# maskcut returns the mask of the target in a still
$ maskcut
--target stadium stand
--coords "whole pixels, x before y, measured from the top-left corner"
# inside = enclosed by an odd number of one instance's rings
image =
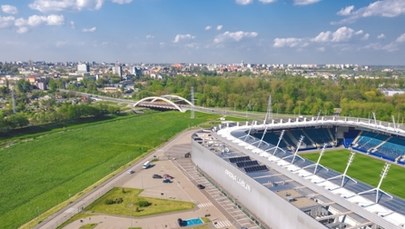
[[[375,148],[380,145],[384,143],[389,137],[388,135],[378,133],[374,133],[367,131],[362,131],[359,138],[358,138],[357,142],[354,143],[353,148],[361,152],[368,153]]]
[[[347,148],[351,147],[351,146],[353,142],[358,136],[360,132],[360,131],[353,128],[349,128],[349,131],[344,133],[344,137],[343,142],[344,147]]]
[[[400,160],[403,155],[404,157],[405,151],[405,139],[404,139],[397,137],[393,136],[389,138],[389,140],[384,143],[379,147],[375,150],[377,151],[370,153],[379,156],[385,159],[390,160],[395,162]]]
[[[332,131],[328,130],[331,128],[304,128],[306,129],[302,129],[307,133],[305,134],[309,135],[314,142],[319,145],[323,145],[325,143],[329,145],[330,146],[332,146],[334,141],[335,141],[335,136]]]

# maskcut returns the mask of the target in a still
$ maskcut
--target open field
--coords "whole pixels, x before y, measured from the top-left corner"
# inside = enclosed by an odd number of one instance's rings
[[[0,150],[0,188],[0,225],[4,228],[15,228],[93,184],[116,169],[137,158],[166,141],[180,131],[213,118],[214,116],[197,113],[195,120],[190,120],[189,113],[164,112],[133,116],[121,117],[115,119],[63,128],[46,133],[29,136],[24,136],[23,140],[15,141],[11,144],[5,144]]]
[[[379,183],[380,174],[385,162],[381,160],[376,159],[360,153],[357,153],[351,166],[348,171],[348,175],[354,178],[369,184],[375,187]],[[405,168],[395,165],[391,165],[390,169],[387,176],[383,182],[382,189],[401,198],[405,198]],[[340,172],[343,172],[346,166],[349,157],[350,151],[345,149],[329,151],[327,151],[323,156],[320,163],[325,166]],[[309,159],[313,161],[317,161],[319,154],[317,153],[312,153],[308,154],[300,154],[305,158]]]
[[[133,217],[145,216],[176,211],[193,209],[195,206],[193,203],[189,202],[173,200],[153,198],[149,197],[140,197],[139,195],[142,191],[141,189],[121,188],[114,188],[89,206],[84,210],[96,213],[101,213],[114,215],[135,216]],[[122,197],[122,203],[116,204],[106,204],[106,201],[118,199]],[[139,206],[139,201],[147,201],[151,206],[143,207]]]

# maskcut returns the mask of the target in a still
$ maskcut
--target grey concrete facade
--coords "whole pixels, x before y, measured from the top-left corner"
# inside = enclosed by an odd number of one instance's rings
[[[196,141],[192,141],[192,161],[203,171],[219,184],[240,203],[267,225],[272,228],[277,229],[292,228],[307,229],[321,229],[326,227],[300,210],[250,177]]]

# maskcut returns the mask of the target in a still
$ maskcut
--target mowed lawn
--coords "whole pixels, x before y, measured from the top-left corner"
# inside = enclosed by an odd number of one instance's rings
[[[36,134],[32,139],[19,142],[9,147],[0,148],[0,222],[1,228],[16,228],[36,216],[89,186],[128,162],[166,141],[180,131],[213,118],[214,116],[197,113],[195,119],[191,121],[189,113],[169,112],[163,112],[118,118],[94,123],[78,125],[54,131],[40,135]]]
[[[384,166],[385,162],[357,152],[347,174],[354,178],[369,184],[375,187],[377,186],[380,178],[380,174]],[[383,182],[382,187],[383,190],[400,197],[405,198],[405,168],[395,165],[391,165],[390,169],[387,176]],[[343,172],[346,167],[347,162],[350,156],[350,151],[345,149],[341,150],[327,151],[323,156],[320,163],[327,167],[340,172]],[[313,161],[317,161],[319,154],[317,153],[312,153],[310,154],[302,154],[302,156]]]
[[[85,210],[90,212],[107,214],[116,215],[133,216],[135,217],[153,215],[170,212],[193,209],[195,206],[192,202],[188,202],[175,200],[163,199],[147,197],[140,197],[139,194],[144,190],[138,189],[124,188],[114,188],[90,205]],[[122,197],[122,203],[116,204],[106,204],[106,200],[114,200]],[[150,206],[146,207],[142,207],[138,206],[139,201],[146,201],[150,203]]]

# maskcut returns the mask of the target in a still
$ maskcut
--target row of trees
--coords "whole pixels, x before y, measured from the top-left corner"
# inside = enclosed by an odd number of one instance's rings
[[[404,79],[343,79],[333,80],[320,78],[308,79],[296,76],[270,77],[266,76],[256,77],[218,77],[202,76],[198,77],[179,76],[175,77],[168,77],[162,80],[149,80],[133,98],[140,99],[146,96],[168,94],[177,94],[186,98],[190,98],[190,90],[193,85],[195,92],[196,104],[201,106],[214,107],[228,107],[237,110],[266,111],[268,96],[272,96],[273,112],[294,114],[315,115],[319,112],[324,115],[334,114],[334,108],[341,108],[341,114],[359,117],[370,117],[371,112],[375,112],[378,118],[382,120],[390,120],[392,115],[405,117],[405,95],[387,97],[378,90],[380,85],[398,87],[404,86]]]

